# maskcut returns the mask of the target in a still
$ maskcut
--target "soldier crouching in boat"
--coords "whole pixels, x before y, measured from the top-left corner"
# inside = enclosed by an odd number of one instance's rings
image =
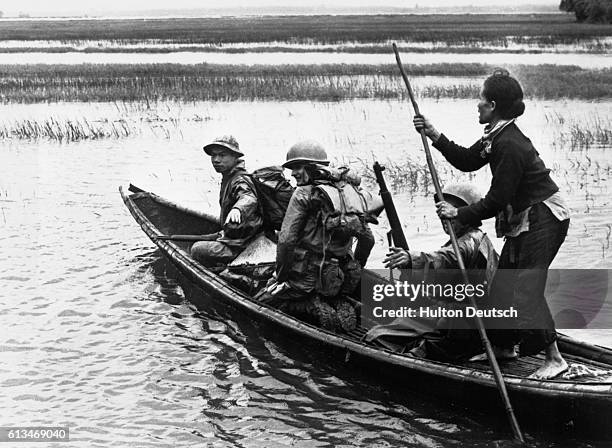
[[[203,236],[203,240],[193,244],[191,251],[192,256],[204,265],[211,266],[219,264],[225,265],[233,260],[255,236],[262,232],[263,222],[255,188],[251,179],[247,174],[242,158],[244,155],[234,137],[228,135],[216,139],[202,149],[210,156],[212,164],[215,170],[222,175],[219,200],[220,204],[220,222],[223,228],[220,232]]]
[[[332,331],[339,330],[350,331],[356,327],[357,320],[356,309],[346,297],[354,292],[360,280],[361,268],[352,255],[352,246],[354,238],[366,233],[367,202],[359,190],[338,171],[330,168],[326,152],[320,144],[312,141],[296,143],[288,152],[284,167],[291,169],[298,186],[292,196],[278,237],[276,268],[276,278],[259,299],[277,307],[281,310],[301,319]]]
[[[460,361],[482,352],[482,344],[477,331],[473,326],[471,319],[465,318],[439,319],[435,325],[436,329],[415,320],[400,318],[390,324],[372,327],[365,340],[379,339],[385,345],[385,337],[399,342],[403,348],[406,338],[415,340],[409,353],[417,357],[423,357],[443,361]],[[471,275],[470,279],[472,284],[490,284],[497,266],[498,256],[489,238],[480,228],[481,222],[466,224],[453,220],[452,225],[456,235],[460,252],[466,268]],[[391,247],[390,252],[384,260],[385,267],[424,271],[431,270],[458,270],[459,266],[455,252],[450,241],[437,250],[429,253],[413,251],[407,251],[401,248]],[[470,205],[479,201],[481,197],[475,187],[469,184],[453,184],[443,190],[444,200],[457,207]],[[445,280],[450,282],[463,283],[463,277],[457,271],[457,275]],[[447,224],[443,222],[444,231],[448,234]]]

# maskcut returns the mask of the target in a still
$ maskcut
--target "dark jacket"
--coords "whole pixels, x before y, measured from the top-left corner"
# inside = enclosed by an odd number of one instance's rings
[[[220,205],[220,222],[222,226],[222,234],[217,240],[231,246],[240,247],[244,247],[249,240],[262,231],[263,227],[263,221],[261,213],[261,207],[259,206],[256,191],[253,183],[246,171],[244,161],[240,161],[230,172],[223,176],[221,184],[219,201]],[[225,224],[227,216],[233,207],[241,211],[241,224],[236,224],[233,223]]]
[[[463,223],[474,224],[483,219],[491,218],[510,205],[513,213],[517,213],[532,205],[543,201],[559,190],[549,175],[550,171],[546,167],[529,139],[512,123],[504,128],[492,141],[490,154],[486,153],[480,140],[469,148],[460,147],[442,134],[434,145],[455,168],[464,171],[475,171],[489,163],[492,173],[492,179],[490,189],[483,199],[474,204],[459,208],[457,218]]]

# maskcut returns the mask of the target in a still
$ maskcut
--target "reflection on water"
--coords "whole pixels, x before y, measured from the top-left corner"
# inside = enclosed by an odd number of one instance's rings
[[[424,163],[419,137],[410,126],[410,105],[396,101],[353,101],[338,103],[151,103],[152,110],[137,104],[6,106],[0,108],[1,122],[28,116],[122,116],[137,123],[154,112],[179,117],[179,131],[167,137],[147,134],[131,138],[62,144],[45,141],[4,140],[0,158],[0,253],[5,254],[0,264],[0,346],[4,361],[0,367],[0,420],[3,425],[69,425],[74,446],[191,446],[198,444],[265,447],[283,444],[299,446],[490,446],[509,437],[505,421],[497,425],[482,416],[458,410],[404,390],[290,338],[278,339],[274,331],[189,287],[168,267],[126,210],[116,188],[131,181],[177,200],[213,211],[217,205],[218,179],[201,150],[204,143],[225,132],[235,132],[247,155],[248,167],[279,162],[294,142],[303,138],[319,138],[336,160],[369,165],[375,154],[380,161]],[[592,102],[543,102],[529,105],[521,125],[551,167],[575,214],[569,236],[557,259],[556,267],[612,267],[610,254],[602,250],[610,217],[609,145],[571,151],[565,144],[552,145],[560,129],[545,118],[548,112],[585,120],[594,112]],[[431,195],[422,188],[399,193],[395,199],[410,242],[415,249],[430,250],[445,241],[432,206]],[[459,143],[469,144],[479,136],[475,102],[421,100],[421,109]],[[372,266],[379,265],[385,251],[385,220],[381,220]],[[442,180],[448,183],[461,176],[435,156]],[[605,345],[612,345],[610,330],[583,334]],[[556,446],[549,435],[536,435],[536,446]],[[598,115],[612,116],[612,104],[597,103]],[[490,175],[484,171],[472,179],[486,187]],[[208,120],[181,120],[198,114]]]
[[[344,53],[326,53],[314,52],[292,53],[279,52],[261,53],[213,53],[187,51],[183,52],[155,53],[84,53],[78,52],[56,53],[35,52],[13,53],[0,53],[0,65],[29,64],[152,64],[156,63],[199,64],[204,63],[217,64],[252,65],[263,64],[272,65],[295,64],[300,65],[323,64],[366,64],[370,65],[393,64],[394,60],[392,54]],[[480,53],[425,53],[403,52],[402,59],[405,63],[416,64],[451,63],[484,63],[494,65],[520,64],[529,65],[547,64],[562,65],[575,65],[585,68],[608,68],[612,63],[612,57],[609,53],[597,54],[540,53],[536,54]]]

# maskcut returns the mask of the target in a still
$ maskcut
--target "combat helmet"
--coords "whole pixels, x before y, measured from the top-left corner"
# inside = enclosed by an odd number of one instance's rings
[[[454,202],[458,200],[461,204],[452,204],[459,207],[464,206],[468,206],[476,203],[482,199],[482,195],[478,189],[473,184],[467,183],[461,183],[457,184],[452,184],[442,189],[442,192],[444,199],[450,202]],[[481,226],[482,222],[479,220],[471,223],[471,227],[477,228]],[[434,201],[438,202],[437,194],[434,194]]]
[[[211,150],[217,147],[220,147],[227,150],[234,155],[238,157],[243,157],[244,153],[240,150],[239,145],[235,137],[231,135],[224,135],[213,140],[213,142],[204,146],[203,149],[207,155],[211,156]]]
[[[444,188],[443,188],[442,192],[445,199],[453,198],[454,199],[458,199],[466,205],[471,205],[479,201],[482,197],[482,195],[478,189],[473,184],[467,183],[459,183],[457,184],[452,184]],[[434,195],[434,199],[437,203],[438,201],[437,195]]]
[[[318,164],[327,165],[330,163],[327,157],[327,154],[325,150],[318,142],[311,140],[307,140],[296,143],[292,146],[287,153],[286,160],[282,167],[292,169],[298,164],[316,163]]]

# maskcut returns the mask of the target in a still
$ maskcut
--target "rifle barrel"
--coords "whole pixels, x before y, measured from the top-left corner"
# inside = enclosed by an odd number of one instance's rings
[[[386,168],[375,161],[373,168],[377,182],[380,188],[380,194],[391,229],[391,233],[394,245],[403,249],[407,250],[409,249],[407,241],[403,232],[401,223],[393,201],[392,194],[388,191],[382,171]]]

